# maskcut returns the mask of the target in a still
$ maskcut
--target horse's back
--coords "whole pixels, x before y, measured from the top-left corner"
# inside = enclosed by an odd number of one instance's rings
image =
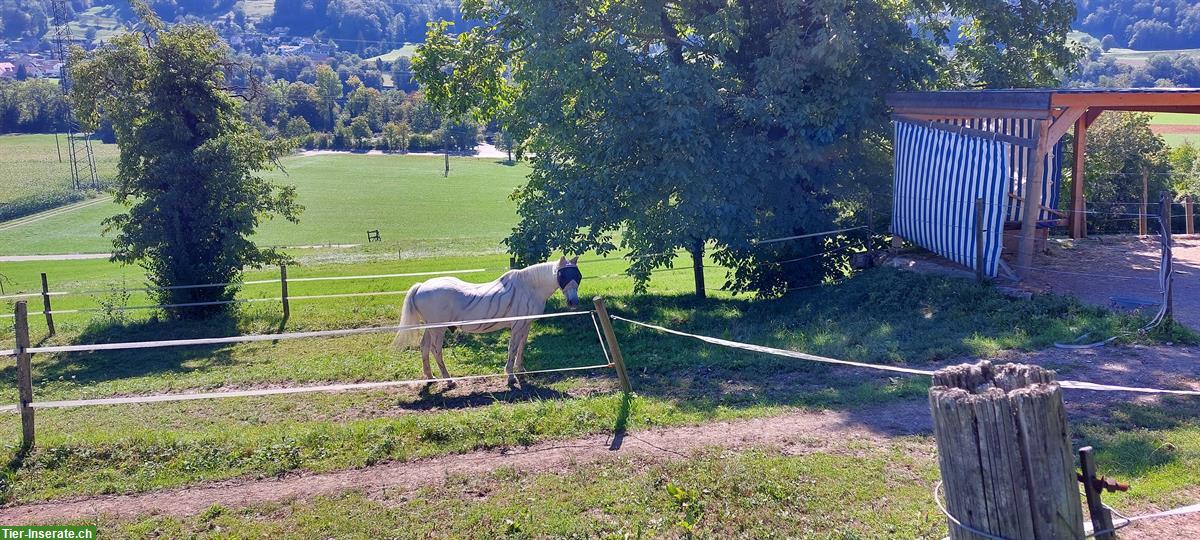
[[[537,308],[530,305],[528,292],[523,292],[507,279],[507,274],[496,280],[486,283],[471,283],[452,277],[441,277],[428,280],[419,286],[414,300],[422,319],[427,323],[435,323],[500,318],[536,314]],[[471,332],[489,332],[512,326],[511,321],[484,325],[463,326],[460,330]]]

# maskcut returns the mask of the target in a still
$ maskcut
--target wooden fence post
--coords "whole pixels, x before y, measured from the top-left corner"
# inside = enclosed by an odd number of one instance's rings
[[[280,264],[281,297],[284,322],[290,319],[290,305],[288,297],[287,270],[286,264]]]
[[[1009,364],[993,367],[989,361],[943,368],[935,373],[929,395],[947,511],[966,526],[991,535],[1012,539],[1084,539],[1084,529],[1080,497],[1062,395],[1053,372],[1034,365]],[[976,540],[988,538],[951,523],[950,538]]]
[[[1092,479],[1096,477],[1096,467],[1091,445],[1079,449],[1079,456],[1082,473],[1082,480],[1085,496],[1094,533],[1113,529],[1111,514],[1102,502],[1099,489],[1093,484]],[[1095,534],[1096,540],[1116,540],[1116,535],[1112,532]]]
[[[45,320],[48,328],[48,333],[50,336],[54,336],[56,332],[53,318],[51,302],[49,292],[47,274],[45,273],[41,273],[42,296]]]
[[[632,392],[631,384],[626,369],[622,354],[619,347],[614,330],[612,326],[612,321],[607,312],[603,297],[598,296],[594,298],[594,303],[597,314],[611,354],[613,363],[615,367],[623,392]]]
[[[985,281],[984,262],[984,198],[976,198],[975,203],[975,272],[978,283],[983,283]]]
[[[19,396],[18,409],[22,424],[22,436],[21,447],[22,451],[27,451],[33,447],[35,438],[34,412],[32,405],[33,398],[31,368],[31,355],[26,351],[31,345],[28,321],[28,309],[27,302],[23,300],[16,303],[14,327],[16,342],[17,378]]]
[[[1184,207],[1185,205],[1185,231],[1187,235],[1191,235],[1195,234],[1194,213],[1194,201],[1193,196],[1188,195],[1185,200]]]

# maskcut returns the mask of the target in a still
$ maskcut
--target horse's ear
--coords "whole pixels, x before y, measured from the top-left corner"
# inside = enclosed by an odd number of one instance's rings
[[[561,267],[567,264],[569,262],[568,261],[565,256],[561,256],[559,262],[558,260],[557,266]]]
[[[578,255],[569,260],[572,265],[577,265],[579,258],[579,256]]]

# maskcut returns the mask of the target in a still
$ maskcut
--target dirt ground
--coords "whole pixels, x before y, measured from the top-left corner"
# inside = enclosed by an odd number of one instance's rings
[[[1093,238],[1076,241],[1051,242],[1048,254],[1038,255],[1035,265],[1038,269],[1025,285],[1037,289],[1076,296],[1086,303],[1118,309],[1128,309],[1133,301],[1157,302],[1160,297],[1158,279],[1161,252],[1158,239],[1123,236]],[[1176,235],[1173,244],[1174,274],[1173,312],[1175,320],[1194,330],[1200,331],[1200,237]]]

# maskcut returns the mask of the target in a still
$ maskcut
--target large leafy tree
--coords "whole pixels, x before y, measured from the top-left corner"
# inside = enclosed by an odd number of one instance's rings
[[[643,285],[653,268],[671,265],[675,249],[689,250],[695,267],[702,267],[707,253],[729,269],[731,286],[773,292],[824,276],[834,261],[818,257],[801,264],[777,264],[822,249],[823,239],[764,244],[755,240],[826,230],[853,213],[854,204],[834,204],[851,192],[869,199],[862,187],[868,181],[885,186],[887,168],[885,92],[943,84],[1008,84],[1017,78],[1020,53],[990,58],[963,44],[948,60],[942,52],[951,42],[944,19],[978,12],[977,48],[993,46],[1041,20],[1041,15],[1015,8],[1002,18],[992,2],[981,0],[938,0],[916,4],[878,0],[781,0],[769,2],[690,0],[603,0],[469,0],[463,3],[464,16],[484,23],[454,36],[446,24],[433,25],[413,64],[428,99],[449,115],[472,114],[480,121],[498,118],[520,148],[533,155],[530,182],[516,193],[521,221],[507,241],[510,250],[525,260],[542,259],[558,248],[569,252],[629,250],[630,272]],[[1053,28],[1031,41],[1066,39]],[[1022,0],[1020,4],[1058,4],[1068,0]],[[697,271],[697,294],[703,294],[702,275]],[[1041,56],[1025,60],[1041,65]]]
[[[138,263],[147,269],[150,281],[159,287],[236,282],[243,267],[283,261],[284,254],[255,246],[250,237],[261,220],[277,215],[295,222],[299,210],[293,188],[275,186],[258,175],[291,149],[288,141],[268,142],[242,119],[238,100],[225,86],[225,72],[237,67],[230,62],[228,50],[210,27],[184,24],[167,29],[143,3],[135,2],[145,30],[113,37],[109,46],[89,53],[76,49],[71,99],[83,121],[94,124],[103,116],[111,120],[121,150],[116,181],[116,197],[128,210],[105,221],[107,230],[115,231],[113,259],[126,263]],[[219,288],[173,288],[160,291],[159,301],[170,304],[215,301],[232,297],[233,287]],[[193,316],[206,310],[172,310],[171,316]]]

